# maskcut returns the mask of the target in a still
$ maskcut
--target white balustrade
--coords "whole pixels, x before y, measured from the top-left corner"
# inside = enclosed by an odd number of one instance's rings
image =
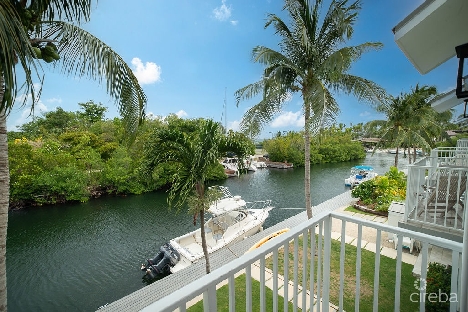
[[[466,287],[467,272],[460,272],[463,245],[453,241],[352,216],[336,212],[327,212],[316,216],[291,229],[287,232],[269,241],[260,247],[243,255],[218,269],[147,307],[142,311],[186,311],[189,301],[203,293],[204,311],[215,311],[218,299],[216,289],[218,285],[227,284],[229,289],[229,311],[235,311],[235,277],[242,273],[246,275],[245,295],[246,311],[252,311],[252,302],[259,302],[261,311],[266,311],[266,271],[272,274],[272,280],[269,284],[273,291],[272,302],[273,311],[277,311],[279,305],[283,304],[284,310],[288,311],[288,301],[292,302],[295,312],[298,308],[311,309],[315,306],[314,311],[328,311],[331,305],[342,312],[345,292],[345,282],[349,283],[349,277],[345,276],[346,242],[346,229],[351,226],[357,226],[355,277],[355,310],[359,312],[361,301],[361,272],[369,268],[362,268],[363,228],[375,229],[374,241],[367,241],[367,246],[375,247],[375,261],[373,295],[373,309],[377,312],[379,305],[379,289],[381,272],[382,246],[381,242],[387,237],[382,235],[382,231],[395,234],[397,238],[396,250],[397,252],[394,297],[394,311],[405,310],[401,305],[401,298],[400,289],[402,277],[403,237],[410,237],[420,243],[422,259],[421,278],[426,279],[428,256],[430,246],[436,246],[450,250],[452,255],[451,293],[457,294],[462,302],[451,302],[449,311],[456,311],[465,307],[466,300],[461,297],[460,287]],[[339,274],[339,298],[334,302],[330,302],[330,288],[338,285],[331,285],[330,272],[331,262],[332,222],[341,222],[339,268],[333,275]],[[259,269],[260,292],[257,297],[253,297],[252,278]],[[306,238],[311,230],[316,234],[316,239],[303,239],[300,247],[301,237]],[[279,273],[280,256],[285,250],[283,259],[284,271]],[[425,290],[422,286],[419,292],[420,298],[426,298]],[[420,300],[420,311],[425,311],[424,300]],[[267,270],[266,261],[270,257],[271,268]],[[302,261],[302,278],[298,277]],[[283,296],[283,303],[277,296]],[[292,294],[288,293],[292,286]],[[299,249],[303,252],[301,258]],[[293,273],[289,276],[290,268]]]

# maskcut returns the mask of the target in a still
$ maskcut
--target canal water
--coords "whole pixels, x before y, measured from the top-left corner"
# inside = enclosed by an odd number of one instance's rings
[[[195,229],[190,215],[183,211],[168,210],[165,192],[155,192],[137,196],[99,198],[86,203],[51,206],[10,212],[7,241],[7,270],[8,308],[9,312],[22,311],[95,311],[101,306],[119,299],[145,286],[140,269],[140,264],[153,255],[165,241]],[[304,210],[304,170],[300,168],[288,169],[260,169],[256,172],[225,180],[221,184],[228,187],[233,195],[240,195],[247,201],[271,199],[274,207],[263,227],[267,228]],[[312,166],[311,180],[312,204],[317,205],[347,190],[344,186],[344,180],[349,174],[351,167],[359,164],[372,165],[379,174],[385,173],[393,163],[393,155],[382,153],[367,157],[364,161]],[[407,159],[401,159],[401,169],[405,167]]]

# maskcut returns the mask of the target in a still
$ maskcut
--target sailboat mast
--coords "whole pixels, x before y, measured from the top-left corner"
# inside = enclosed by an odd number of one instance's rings
[[[224,114],[225,118],[224,123],[225,123],[224,128],[225,134],[227,134],[227,113],[226,96],[226,91],[227,87],[225,87],[225,92],[224,103],[224,107],[225,111]]]

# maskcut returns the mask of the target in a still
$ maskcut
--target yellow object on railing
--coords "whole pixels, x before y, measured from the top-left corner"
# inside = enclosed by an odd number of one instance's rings
[[[280,235],[289,231],[289,228],[286,228],[279,230],[263,238],[251,247],[247,252],[248,252],[260,247],[262,245],[272,239]]]

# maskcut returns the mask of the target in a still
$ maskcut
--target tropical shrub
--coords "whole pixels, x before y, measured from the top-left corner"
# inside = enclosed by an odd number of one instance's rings
[[[377,176],[376,178],[362,182],[352,190],[351,195],[355,198],[359,198],[359,203],[377,211],[387,212],[392,201],[403,201],[406,197],[406,175],[395,167],[391,167],[389,171],[382,176]]]
[[[456,295],[451,293],[451,279],[452,267],[438,263],[434,262],[435,263],[429,263],[426,280],[426,290],[425,307],[426,311],[431,312],[435,312],[450,311],[450,300],[457,300]],[[455,299],[451,296],[455,296]]]
[[[140,176],[136,171],[134,162],[128,153],[127,148],[119,147],[112,155],[112,156],[106,163],[102,172],[101,184],[104,190],[105,190],[109,193],[122,194],[140,194],[144,192],[145,188],[139,177]]]
[[[295,167],[299,167],[304,166],[304,141],[303,137],[300,133],[296,132],[290,132],[284,136],[279,136],[274,139],[270,140],[266,140],[264,143],[264,149],[268,152],[269,158],[272,161],[293,163]]]

